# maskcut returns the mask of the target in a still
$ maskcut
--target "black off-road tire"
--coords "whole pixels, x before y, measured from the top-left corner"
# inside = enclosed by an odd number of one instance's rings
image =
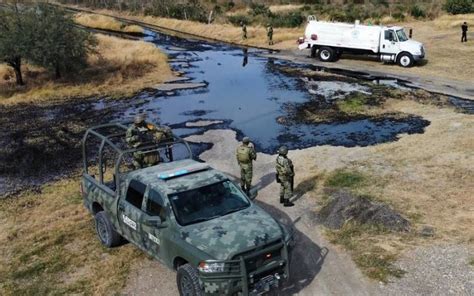
[[[414,58],[413,57],[410,53],[404,52],[397,57],[397,63],[402,67],[407,68],[413,66],[414,62]]]
[[[204,295],[204,294],[199,283],[198,274],[197,269],[189,264],[185,264],[178,267],[177,272],[177,284],[180,296],[200,296]]]
[[[123,243],[124,240],[122,238],[115,230],[112,224],[104,211],[99,211],[95,216],[95,225],[97,234],[101,243],[105,246],[109,248],[117,246]]]
[[[325,62],[330,62],[334,61],[336,54],[334,49],[330,47],[322,47],[319,49],[318,56],[320,61]]]

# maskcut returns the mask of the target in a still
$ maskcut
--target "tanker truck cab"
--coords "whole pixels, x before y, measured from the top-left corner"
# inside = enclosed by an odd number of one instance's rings
[[[343,53],[358,54],[362,54],[376,56],[383,62],[394,62],[403,67],[409,67],[421,60],[425,57],[425,51],[422,43],[412,40],[407,37],[403,27],[395,26],[380,26],[362,25],[357,21],[353,24],[318,21],[315,17],[310,16],[305,31],[305,36],[298,39],[299,50],[310,49],[312,57],[317,57],[323,62],[335,62]]]
[[[385,27],[382,33],[380,45],[380,57],[382,61],[390,61],[399,63],[403,67],[408,67],[424,58],[424,49],[422,43],[408,38],[403,28],[401,27]]]

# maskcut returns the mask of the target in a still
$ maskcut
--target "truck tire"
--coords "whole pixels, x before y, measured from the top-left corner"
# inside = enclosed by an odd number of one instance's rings
[[[198,276],[197,269],[187,263],[178,267],[177,272],[177,284],[180,296],[199,296],[204,295],[200,285]]]
[[[335,50],[329,47],[321,47],[319,50],[319,55],[318,53],[319,59],[320,61],[325,62],[331,62],[333,61],[335,57]]]
[[[402,52],[397,58],[397,63],[402,67],[406,67],[404,68],[410,67],[413,65],[414,61],[413,57],[410,53]]]
[[[104,211],[99,211],[95,216],[95,225],[97,234],[101,243],[105,246],[109,248],[114,247],[120,245],[123,241],[122,237],[116,232],[112,224]]]

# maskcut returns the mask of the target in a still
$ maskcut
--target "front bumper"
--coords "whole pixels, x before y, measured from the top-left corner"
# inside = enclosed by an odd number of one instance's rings
[[[418,62],[424,59],[425,58],[425,54],[422,54],[418,55],[413,55],[413,58],[415,62]]]
[[[240,292],[243,296],[252,295],[259,295],[279,286],[282,280],[289,278],[289,247],[285,242],[280,243],[244,256],[240,256],[234,260],[209,260],[208,263],[224,263],[224,272],[216,273],[209,273],[199,272],[199,279],[204,291],[205,295],[232,295]],[[250,257],[264,256],[266,254],[273,252],[279,248],[281,249],[281,255],[280,257],[265,264],[252,271],[247,269],[246,260]]]

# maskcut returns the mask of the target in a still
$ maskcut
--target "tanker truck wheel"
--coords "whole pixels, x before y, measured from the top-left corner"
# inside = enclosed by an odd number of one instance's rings
[[[407,53],[402,53],[398,56],[397,60],[399,65],[406,68],[412,66],[414,62],[414,60],[411,54]]]
[[[334,50],[335,49],[333,49],[329,47],[321,47],[319,50],[319,57],[320,61],[325,62],[330,62],[334,60],[336,54]]]

